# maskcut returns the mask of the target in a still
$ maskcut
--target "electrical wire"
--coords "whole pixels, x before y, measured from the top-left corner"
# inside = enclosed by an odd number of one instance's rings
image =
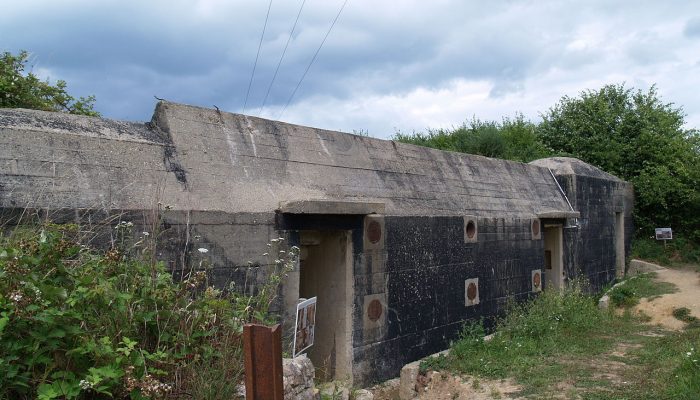
[[[285,46],[281,56],[279,60],[271,81],[269,85],[263,101],[261,106],[259,116],[262,112],[265,106],[269,96],[272,87],[277,76],[282,62],[292,38],[294,32],[300,17],[302,11],[305,4],[306,0],[303,0],[300,7],[292,28]]]
[[[245,99],[242,113],[245,113],[245,110],[249,96],[250,91],[254,77],[255,72],[260,52],[262,45],[265,32],[269,17],[271,7],[272,3],[272,0],[270,0],[265,20],[258,48],[251,76]]]
[[[310,68],[316,59],[320,51],[340,16],[343,10],[348,2],[348,0],[345,0],[327,32],[322,41],[304,72],[284,107],[277,118],[279,121],[296,93],[307,74]]]

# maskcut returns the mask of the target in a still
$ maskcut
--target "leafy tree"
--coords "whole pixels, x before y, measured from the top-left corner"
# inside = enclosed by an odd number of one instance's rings
[[[700,182],[700,137],[697,130],[684,128],[684,115],[682,109],[660,99],[655,86],[646,91],[634,90],[620,85],[607,85],[596,91],[585,91],[575,98],[565,96],[543,116],[543,120],[539,127],[541,137],[545,145],[560,154],[573,156],[633,183],[635,188],[636,224],[647,233],[655,226],[669,225],[696,238],[700,238],[700,196],[698,189]]]
[[[100,116],[93,108],[95,100],[94,96],[75,98],[67,93],[66,89],[67,85],[65,81],[59,79],[55,85],[51,85],[48,80],[43,81],[31,72],[25,73],[28,56],[27,51],[21,51],[17,56],[5,51],[0,57],[0,108],[25,108],[49,111],[65,112],[91,116]]]
[[[494,121],[482,121],[475,118],[455,129],[446,129],[430,130],[426,133],[403,134],[397,133],[393,139],[403,142],[445,150],[527,162],[540,158],[547,157],[550,153],[538,138],[537,126],[518,114],[514,119],[504,118],[501,123]]]

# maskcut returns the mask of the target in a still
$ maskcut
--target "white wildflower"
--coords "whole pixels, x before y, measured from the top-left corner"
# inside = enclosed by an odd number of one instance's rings
[[[84,390],[88,390],[93,388],[93,384],[90,382],[86,380],[82,380],[79,382],[79,386]]]
[[[203,254],[208,253],[209,250],[205,248],[198,248],[198,251]]]
[[[20,292],[16,291],[12,293],[11,293],[9,297],[13,302],[18,303],[23,299],[23,295]]]

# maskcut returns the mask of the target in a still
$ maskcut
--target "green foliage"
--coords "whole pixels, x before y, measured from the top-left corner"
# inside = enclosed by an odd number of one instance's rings
[[[668,266],[691,263],[700,264],[700,244],[696,241],[689,240],[683,236],[676,235],[673,240],[666,241],[665,245],[662,241],[658,241],[651,237],[645,238],[639,237],[633,242],[632,251],[632,257],[649,261]]]
[[[0,57],[0,108],[24,108],[48,111],[55,111],[92,116],[100,116],[93,108],[95,100],[95,96],[81,97],[77,99],[67,93],[67,83],[59,79],[54,86],[47,81],[42,81],[31,72],[25,73],[28,56],[27,51],[21,51],[17,56],[5,51]]]
[[[639,298],[631,288],[626,286],[618,286],[613,288],[609,293],[610,300],[615,307],[631,307],[639,303]]]
[[[77,226],[46,226],[36,230],[17,230],[11,236],[0,238],[0,371],[0,399],[161,398],[187,392],[196,398],[231,398],[243,372],[241,342],[242,324],[252,321],[268,321],[272,318],[267,311],[275,295],[281,276],[289,270],[296,256],[296,247],[287,253],[279,249],[279,240],[270,246],[277,256],[271,279],[252,297],[233,292],[223,292],[207,285],[206,259],[199,264],[202,269],[192,270],[183,282],[174,282],[162,263],[150,261],[154,249],[147,236],[133,245],[122,239],[130,236],[128,223],[119,223],[115,229],[120,245],[104,253],[80,244]]]
[[[458,128],[450,130],[430,130],[425,134],[421,133],[405,134],[397,133],[393,139],[401,142],[414,144],[449,151],[453,151],[525,162],[549,156],[550,152],[546,149],[539,139],[536,125],[528,121],[521,115],[517,115],[514,119],[504,118],[502,122],[484,121],[473,119]]]
[[[640,90],[634,91],[622,85],[607,85],[596,91],[585,91],[575,98],[565,96],[543,116],[543,120],[539,127],[542,139],[546,146],[559,154],[572,156],[599,167],[603,170],[633,183],[636,192],[635,205],[636,226],[644,232],[651,232],[654,227],[671,226],[695,240],[700,239],[700,193],[697,188],[700,181],[700,137],[697,131],[683,129],[684,117],[683,110],[661,100],[654,86],[645,92]]]

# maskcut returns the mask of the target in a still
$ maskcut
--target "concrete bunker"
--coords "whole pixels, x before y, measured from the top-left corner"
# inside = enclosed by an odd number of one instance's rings
[[[432,149],[161,101],[150,123],[135,123],[29,110],[0,110],[0,215],[20,214],[24,208],[65,211],[65,221],[76,221],[94,214],[122,215],[135,223],[135,231],[148,230],[140,215],[150,214],[157,200],[170,206],[163,214],[160,258],[175,272],[189,269],[203,246],[212,266],[211,282],[219,287],[264,282],[272,264],[261,255],[270,239],[280,237],[304,250],[299,266],[282,284],[282,298],[272,307],[288,329],[299,297],[319,297],[316,344],[309,353],[324,378],[348,379],[358,386],[394,377],[404,364],[444,349],[458,336],[464,321],[494,318],[509,300],[526,301],[543,288],[563,286],[566,278],[585,277],[595,290],[604,286],[622,271],[632,232],[633,193],[631,185],[590,165],[572,158],[548,158],[527,164]],[[577,228],[569,230],[565,220],[577,218]]]

